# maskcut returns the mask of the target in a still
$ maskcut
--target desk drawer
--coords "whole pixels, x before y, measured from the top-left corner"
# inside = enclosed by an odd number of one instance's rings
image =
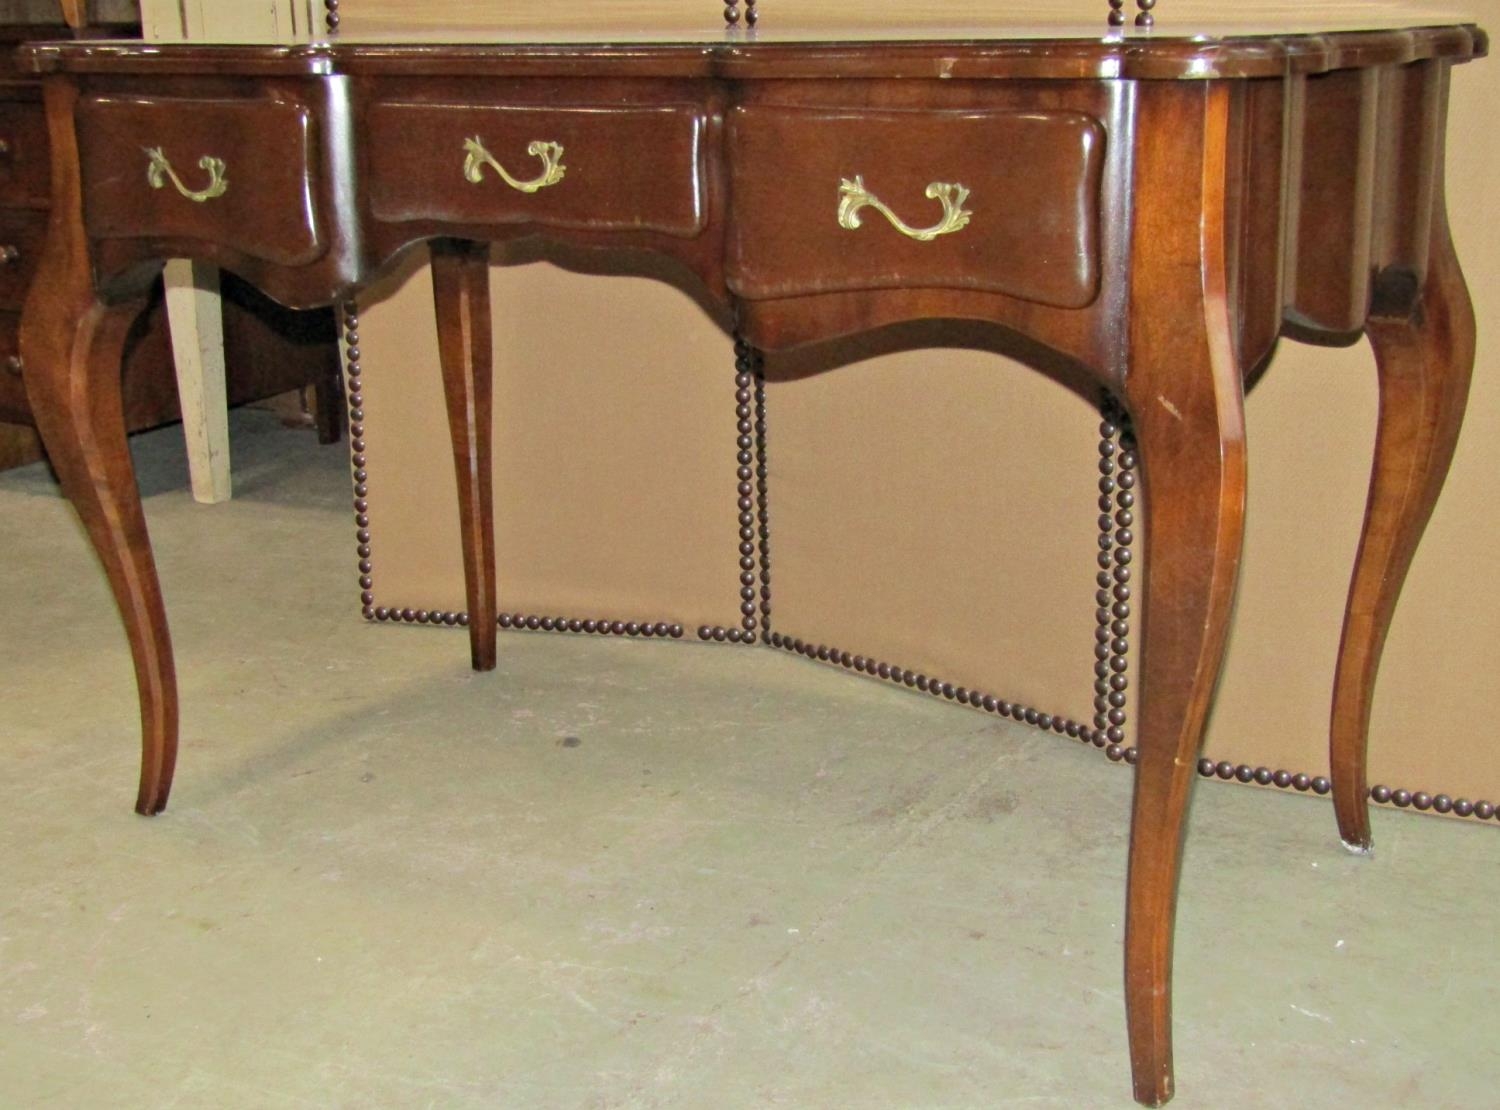
[[[369,108],[366,125],[372,213],[386,222],[435,221],[476,225],[532,223],[563,228],[600,231],[647,230],[685,238],[699,234],[705,226],[702,161],[704,117],[697,105],[568,107],[380,102]]]
[[[44,211],[0,210],[0,310],[20,312],[45,241],[48,217]]]
[[[90,235],[102,239],[197,240],[214,243],[279,265],[311,263],[324,253],[314,199],[314,119],[306,106],[278,99],[226,100],[151,97],[102,97],[83,101],[77,114],[82,162],[85,224]]]
[[[943,113],[744,105],[731,113],[727,138],[735,216],[727,258],[730,287],[750,300],[896,286],[975,289],[1066,308],[1084,307],[1096,297],[1099,283],[1099,199],[1105,132],[1092,116],[1070,111],[954,110]]]
[[[44,110],[38,102],[0,101],[0,205],[43,204],[50,199],[50,172],[49,149]]]

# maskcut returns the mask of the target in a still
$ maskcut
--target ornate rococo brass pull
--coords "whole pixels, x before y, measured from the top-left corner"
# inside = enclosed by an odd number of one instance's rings
[[[480,138],[476,136],[465,140],[466,157],[463,166],[463,175],[469,182],[478,184],[482,181],[484,164],[491,166],[506,184],[522,193],[533,194],[541,189],[558,183],[565,177],[566,169],[562,162],[564,150],[559,143],[547,141],[532,141],[527,148],[527,153],[542,160],[543,172],[533,180],[523,181],[511,175],[484,146]]]
[[[934,182],[925,187],[926,198],[939,200],[943,208],[943,219],[937,224],[928,228],[913,228],[900,219],[889,207],[866,188],[860,174],[852,180],[842,179],[839,188],[841,198],[838,211],[838,223],[844,228],[854,230],[861,226],[860,210],[868,206],[877,210],[902,234],[917,241],[928,242],[940,236],[957,232],[969,223],[972,213],[962,207],[971,191],[963,184]]]
[[[161,189],[169,178],[181,195],[194,202],[202,203],[225,194],[228,186],[225,161],[216,157],[204,154],[198,161],[198,166],[209,172],[209,185],[201,190],[192,190],[187,187],[170,164],[160,147],[144,149],[148,156],[147,180],[152,188]]]

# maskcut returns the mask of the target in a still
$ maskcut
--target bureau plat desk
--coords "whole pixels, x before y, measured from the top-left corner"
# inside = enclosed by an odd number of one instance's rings
[[[1244,383],[1282,334],[1334,341],[1368,333],[1376,350],[1382,405],[1371,491],[1341,646],[1332,733],[1334,795],[1345,842],[1368,847],[1363,751],[1371,688],[1398,591],[1451,459],[1473,360],[1474,319],[1450,237],[1443,192],[1444,111],[1451,66],[1486,52],[1484,33],[1463,24],[1352,31],[1275,26],[1206,33],[1100,34],[1102,27],[935,26],[843,28],[835,35],[809,15],[752,36],[699,27],[598,28],[591,36],[523,25],[502,42],[351,41],[217,47],[72,43],[30,48],[25,57],[45,77],[54,198],[47,246],[22,322],[23,378],[49,452],[103,562],[129,635],[140,693],[144,746],[137,812],[165,808],[177,747],[177,698],[167,622],[120,417],[119,352],[150,280],[168,257],[192,256],[235,271],[287,305],[340,304],[414,243],[430,245],[441,364],[459,493],[472,665],[495,666],[497,596],[491,504],[488,241],[535,235],[593,248],[658,253],[733,313],[744,340],[763,349],[789,348],[917,318],[984,320],[1050,348],[1125,414],[1150,500],[1142,567],[1103,558],[1098,598],[1111,637],[1142,633],[1138,757],[1130,843],[1125,958],[1127,1014],[1136,1099],[1155,1106],[1171,1097],[1170,964],[1183,821],[1235,591],[1245,493]],[[1136,526],[1133,465],[1106,455],[1100,462],[1101,508],[1123,533]],[[1097,673],[1101,698],[1124,686],[1103,643]]]

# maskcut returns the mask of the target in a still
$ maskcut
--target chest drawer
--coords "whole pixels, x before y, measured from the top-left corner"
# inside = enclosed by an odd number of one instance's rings
[[[0,205],[44,204],[49,200],[50,188],[49,150],[44,110],[39,103],[19,101],[0,101]]]
[[[84,218],[88,233],[99,239],[205,240],[277,264],[296,265],[314,261],[324,253],[314,198],[315,123],[307,106],[279,99],[225,100],[153,97],[98,97],[81,102],[77,117],[82,156]]]
[[[703,113],[696,105],[620,106],[459,105],[381,101],[369,109],[365,128],[372,215],[386,222],[435,221],[477,225],[530,223],[563,228],[606,231],[644,230],[682,237],[694,237],[704,229]]]
[[[20,312],[45,241],[47,222],[46,212],[22,210],[0,210],[0,310]]]
[[[0,311],[0,421],[27,424],[31,424],[31,415],[18,360],[19,314]]]
[[[729,284],[738,295],[756,299],[901,286],[973,289],[1066,308],[1084,307],[1096,297],[1099,284],[1099,197],[1105,132],[1092,116],[1072,111],[953,110],[946,113],[753,105],[739,107],[730,114],[727,137],[731,190],[737,206],[727,259]]]

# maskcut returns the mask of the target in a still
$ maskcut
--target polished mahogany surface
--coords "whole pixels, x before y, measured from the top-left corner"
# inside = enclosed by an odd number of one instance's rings
[[[147,283],[168,257],[187,256],[230,268],[290,306],[342,304],[418,243],[430,244],[440,356],[459,493],[472,665],[493,668],[497,609],[489,437],[491,399],[487,243],[526,237],[665,257],[757,347],[785,349],[917,319],[976,320],[1007,329],[1058,355],[1044,370],[1124,413],[1123,459],[1100,458],[1101,507],[1133,514],[1138,467],[1150,502],[1139,564],[1101,560],[1098,695],[1121,689],[1110,636],[1140,641],[1138,750],[1127,897],[1126,997],[1135,1097],[1154,1106],[1172,1096],[1170,978],[1174,908],[1186,807],[1223,652],[1240,560],[1247,462],[1242,393],[1280,336],[1344,343],[1366,332],[1375,347],[1383,401],[1369,505],[1350,595],[1331,722],[1334,795],[1345,842],[1368,848],[1363,754],[1371,693],[1396,597],[1453,455],[1473,360],[1474,319],[1452,244],[1443,193],[1443,133],[1452,66],[1486,52],[1484,33],[1467,25],[1413,26],[1410,15],[1373,28],[1292,20],[1278,30],[1104,35],[1081,25],[1013,35],[974,5],[951,42],[914,16],[882,41],[804,14],[775,34],[650,28],[633,43],[522,25],[502,41],[422,43],[363,40],[239,46],[48,44],[26,54],[46,80],[53,216],[20,336],[27,392],[59,472],[105,566],[131,641],[141,695],[143,762],[136,809],[148,815],[165,807],[177,749],[177,693],[166,616],[119,417],[118,355]]]
[[[1179,24],[1163,25],[1154,33],[1107,33],[1102,24],[1028,25],[1026,35],[993,37],[974,25],[950,29],[951,35],[903,35],[885,27],[880,35],[822,34],[806,38],[778,37],[761,28],[749,35],[717,29],[700,34],[667,32],[644,38],[556,30],[527,34],[521,31],[398,29],[361,41],[357,38],[301,39],[278,43],[137,46],[80,42],[27,47],[23,58],[36,71],[213,73],[227,68],[240,75],[414,72],[479,75],[497,73],[540,75],[596,59],[617,75],[712,76],[772,79],[799,77],[1070,78],[1205,79],[1318,73],[1340,68],[1396,64],[1436,57],[1462,60],[1488,49],[1484,33],[1468,23],[1436,23],[1414,16],[1398,26],[1340,31],[1326,21],[1304,21],[1303,31],[1277,33],[1260,24],[1236,32],[1232,24],[1214,33],[1177,32]]]

